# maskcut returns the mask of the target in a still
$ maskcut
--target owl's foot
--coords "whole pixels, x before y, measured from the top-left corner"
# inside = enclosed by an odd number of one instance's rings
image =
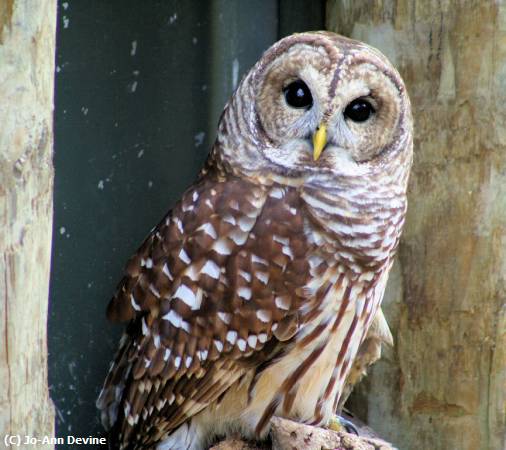
[[[336,414],[332,416],[327,425],[327,428],[334,431],[340,432],[344,431],[359,436],[358,428],[349,420],[343,417]]]

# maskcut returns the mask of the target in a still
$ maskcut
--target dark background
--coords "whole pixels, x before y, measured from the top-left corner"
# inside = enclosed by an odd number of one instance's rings
[[[274,41],[293,32],[324,28],[324,0],[237,0],[185,1],[67,0],[58,2],[58,19],[55,121],[55,207],[49,327],[49,368],[50,392],[56,408],[57,436],[99,436],[101,429],[94,404],[117,346],[122,327],[109,324],[105,318],[105,308],[121,275],[124,264],[148,232],[175,202],[199,171],[213,142],[218,117],[235,84]]]

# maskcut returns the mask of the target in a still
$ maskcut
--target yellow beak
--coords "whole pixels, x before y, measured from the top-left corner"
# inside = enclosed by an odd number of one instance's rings
[[[321,123],[317,130],[313,136],[313,156],[315,161],[317,161],[321,154],[327,143],[327,126]]]

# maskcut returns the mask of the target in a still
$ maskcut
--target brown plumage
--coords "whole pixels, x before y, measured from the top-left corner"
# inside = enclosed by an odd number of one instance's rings
[[[110,320],[129,322],[97,404],[114,449],[202,449],[214,435],[238,429],[245,436],[264,437],[273,414],[315,424],[325,424],[336,409],[357,352],[379,308],[404,219],[406,207],[406,185],[411,163],[412,129],[409,101],[399,75],[379,52],[363,44],[327,32],[293,35],[272,46],[243,80],[221,117],[216,143],[197,181],[151,233],[127,265],[126,273],[107,311]],[[315,150],[323,140],[321,157]]]

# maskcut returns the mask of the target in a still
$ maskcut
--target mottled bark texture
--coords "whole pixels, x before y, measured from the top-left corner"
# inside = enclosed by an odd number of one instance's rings
[[[380,2],[329,0],[327,4],[327,29],[367,42],[387,55],[403,76],[411,97],[415,121],[415,156],[410,186],[408,216],[396,266],[392,274],[385,302],[386,315],[395,338],[395,349],[385,351],[386,355],[355,395],[352,405],[383,436],[404,449],[422,449],[501,450],[505,448],[506,414],[506,52],[506,3],[497,1],[431,1],[385,0]]]
[[[54,428],[53,408],[48,394],[46,328],[51,241],[53,170],[51,158],[53,136],[52,125],[56,11],[56,0],[0,0],[0,229],[0,370],[0,447],[3,447],[5,434],[37,437],[52,436]],[[53,446],[35,445],[42,450]]]
[[[299,423],[289,420],[276,417],[271,421],[270,443],[254,443],[232,438],[221,442],[210,448],[210,450],[330,450],[393,450],[393,447],[385,441],[371,437],[371,430],[358,427],[361,437],[344,432],[338,432]]]

